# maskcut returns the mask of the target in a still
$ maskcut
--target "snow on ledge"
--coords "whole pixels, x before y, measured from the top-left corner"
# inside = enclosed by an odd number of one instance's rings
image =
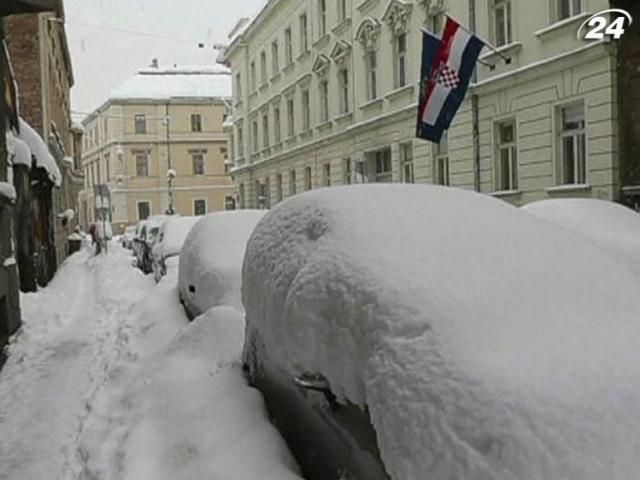
[[[5,182],[0,182],[0,197],[6,199],[10,203],[15,203],[17,197],[16,192],[14,186],[9,183]]]
[[[47,171],[49,177],[56,187],[60,187],[62,182],[62,177],[56,161],[49,151],[48,147],[42,138],[27,122],[20,118],[20,133],[18,137],[21,140],[29,147],[36,160],[36,166],[42,168]]]

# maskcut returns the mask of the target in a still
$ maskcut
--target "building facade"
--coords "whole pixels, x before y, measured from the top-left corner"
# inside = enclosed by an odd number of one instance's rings
[[[234,189],[228,174],[229,164],[226,137],[223,132],[223,124],[227,118],[231,89],[231,79],[226,69],[209,67],[201,69],[160,68],[156,66],[143,70],[115,90],[108,101],[84,120],[84,127],[82,163],[85,174],[85,187],[81,195],[81,208],[84,225],[98,220],[95,193],[99,185],[106,185],[110,193],[111,221],[116,232],[151,215],[166,213],[171,205],[174,212],[183,215],[202,215],[211,211],[235,208]]]
[[[272,0],[232,38],[223,59],[233,72],[233,126],[231,137],[234,166],[232,173],[242,207],[267,207],[297,192],[325,186],[362,182],[407,182],[436,183],[480,191],[520,205],[535,200],[565,196],[584,196],[617,200],[621,198],[617,55],[618,44],[604,40],[589,42],[577,37],[578,27],[593,13],[610,7],[607,0],[551,0],[540,3],[509,0]],[[415,138],[422,28],[440,34],[446,12],[496,46],[501,55],[510,59],[508,63],[494,51],[485,48],[467,96],[452,125],[438,145]]]

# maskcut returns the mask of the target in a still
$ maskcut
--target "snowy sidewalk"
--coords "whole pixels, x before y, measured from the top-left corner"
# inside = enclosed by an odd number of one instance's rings
[[[238,361],[244,334],[243,318],[231,308],[214,309],[189,325],[179,304],[173,275],[156,285],[132,266],[128,253],[118,248],[111,254],[95,258],[83,251],[70,258],[48,288],[22,297],[24,327],[12,345],[8,361],[0,374],[0,480],[102,479],[145,480],[213,478],[236,479],[297,479],[295,465],[279,436],[266,419],[261,395],[246,385]]]

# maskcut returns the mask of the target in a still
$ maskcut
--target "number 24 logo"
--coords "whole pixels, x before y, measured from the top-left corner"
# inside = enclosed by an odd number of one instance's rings
[[[578,31],[578,37],[579,39],[583,28],[588,27],[587,33],[584,36],[585,39],[592,40],[602,40],[605,35],[618,39],[625,33],[625,19],[627,22],[627,26],[631,24],[633,20],[631,16],[627,11],[620,9],[608,9],[597,13],[588,18],[580,27]],[[607,15],[609,13],[618,13],[622,15],[610,21]]]

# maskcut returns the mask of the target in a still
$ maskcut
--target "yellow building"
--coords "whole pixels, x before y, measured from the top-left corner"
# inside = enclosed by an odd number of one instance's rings
[[[151,68],[141,70],[115,90],[104,104],[85,119],[83,123],[85,130],[82,161],[85,174],[85,188],[80,196],[82,222],[85,226],[97,219],[95,191],[107,185],[110,193],[110,213],[115,233],[151,215],[165,213],[170,208],[180,215],[202,215],[211,211],[235,208],[234,189],[227,171],[229,166],[226,139],[222,129],[228,110],[228,99],[231,93],[231,77],[225,69],[219,66],[199,68],[159,68],[155,62]],[[176,176],[170,182],[170,172]]]

